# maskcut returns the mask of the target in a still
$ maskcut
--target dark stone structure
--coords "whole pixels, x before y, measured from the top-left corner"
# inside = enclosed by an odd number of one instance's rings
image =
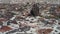
[[[32,8],[30,13],[31,13],[32,16],[39,16],[39,7],[37,2],[36,4],[34,4]]]

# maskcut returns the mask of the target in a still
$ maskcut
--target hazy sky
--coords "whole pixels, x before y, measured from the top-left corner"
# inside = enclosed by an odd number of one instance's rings
[[[37,1],[35,0],[0,0],[0,2],[6,3],[13,2],[13,3],[23,1],[21,2],[32,1]],[[60,0],[37,0],[38,2],[43,1],[47,1],[45,2],[49,1],[51,3],[60,3]]]

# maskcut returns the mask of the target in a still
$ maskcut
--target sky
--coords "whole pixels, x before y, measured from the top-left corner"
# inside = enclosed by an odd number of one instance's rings
[[[44,1],[56,4],[60,4],[60,0],[0,0],[0,3],[10,3],[8,2],[12,3],[16,3],[25,2],[29,1],[27,2],[31,1],[29,2],[34,1],[38,1],[36,2]]]

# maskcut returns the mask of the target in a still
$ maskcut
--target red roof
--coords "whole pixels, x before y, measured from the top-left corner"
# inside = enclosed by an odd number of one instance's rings
[[[38,34],[43,34],[41,33],[48,34],[53,30],[51,29],[40,29],[39,31],[38,29]]]
[[[0,18],[0,22],[5,21],[8,19],[2,18]]]
[[[7,26],[2,26],[4,27],[0,28],[0,32],[5,32],[11,30],[13,29]]]

